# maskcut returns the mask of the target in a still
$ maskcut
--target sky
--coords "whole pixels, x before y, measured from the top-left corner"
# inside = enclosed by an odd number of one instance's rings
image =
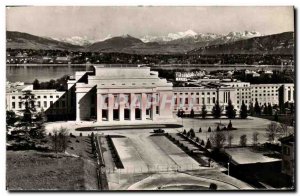
[[[280,7],[273,6],[265,7],[208,7],[151,7],[147,6],[141,7],[102,7],[98,6],[90,7],[56,6],[48,7],[42,7],[31,6],[27,7],[7,7],[6,12],[6,29],[10,31],[19,31],[41,36],[56,38],[66,38],[74,36],[87,37],[91,39],[98,40],[105,39],[108,35],[117,36],[128,34],[132,36],[141,38],[146,35],[157,36],[166,35],[169,33],[174,33],[192,30],[198,33],[209,33],[226,34],[233,31],[256,31],[266,35],[290,31],[294,30],[294,11],[292,6]]]

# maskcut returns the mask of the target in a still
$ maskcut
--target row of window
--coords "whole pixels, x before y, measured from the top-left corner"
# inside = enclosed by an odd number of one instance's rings
[[[181,98],[177,99],[179,98],[175,98],[175,103],[178,104],[185,104],[194,103],[193,99],[185,98],[186,99]],[[202,103],[205,104],[209,104],[213,103],[213,105],[216,101],[216,98],[215,97],[209,98],[211,97],[207,97],[206,99],[206,103],[205,100],[205,98],[202,98]],[[200,104],[200,99],[198,98],[196,98],[196,104]]]
[[[256,89],[267,89],[274,88],[274,89],[279,87],[277,86],[270,86],[268,87],[253,87]]]
[[[196,94],[194,95],[198,95],[201,93],[191,93],[189,94],[193,95]],[[183,95],[183,93],[178,93],[174,93],[174,95],[180,94],[178,95]],[[213,92],[212,91],[212,95],[215,95],[217,93]],[[206,92],[207,95],[210,95],[210,92]],[[189,95],[188,91],[187,93],[184,93],[185,95]],[[205,95],[204,91],[203,93],[202,91],[202,95]]]
[[[66,105],[65,101],[64,101],[58,102],[60,101],[55,102],[55,103],[54,105],[53,101],[50,101],[48,106],[48,102],[47,101],[43,101],[43,107],[41,104],[42,102],[41,101],[37,101],[36,103],[36,107],[39,108],[44,107],[42,108],[47,108],[49,105],[49,107],[52,106],[54,108],[62,108],[66,107]],[[24,102],[18,102],[18,108],[21,109],[22,109],[24,104],[22,103]],[[16,109],[16,102],[12,102],[12,109]]]
[[[40,96],[36,96],[35,98],[39,99],[42,97]],[[43,98],[47,98],[49,96],[45,95],[44,94]],[[18,99],[22,99],[22,96],[18,96]],[[12,99],[15,99],[16,97],[17,96],[12,96]],[[50,95],[49,98],[53,98],[54,96]],[[59,95],[57,95],[54,97],[59,98]],[[34,98],[34,97],[33,95],[32,98]],[[61,97],[64,98],[64,96]]]

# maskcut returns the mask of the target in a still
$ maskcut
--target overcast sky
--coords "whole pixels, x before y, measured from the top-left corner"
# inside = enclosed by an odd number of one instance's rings
[[[145,35],[166,35],[170,33],[182,32],[190,29],[198,33],[214,33],[225,34],[232,31],[243,31],[248,30],[253,31],[257,31],[263,34],[273,34],[288,31],[293,31],[294,27],[294,18],[293,7],[276,7],[271,7],[9,7],[6,12],[7,20],[7,30],[25,32],[41,36],[45,36],[59,38],[65,38],[73,36],[86,36],[92,39],[102,39],[110,35],[114,36],[128,34],[137,37],[142,37]]]

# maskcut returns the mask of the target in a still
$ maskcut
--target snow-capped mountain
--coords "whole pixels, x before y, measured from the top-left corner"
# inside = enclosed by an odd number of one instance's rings
[[[55,40],[68,43],[75,45],[84,46],[88,46],[96,42],[103,41],[108,40],[106,39],[111,39],[112,37],[110,33],[109,35],[102,39],[97,40],[88,38],[87,36],[79,37],[81,36],[74,36],[67,38],[53,38],[51,39]]]
[[[260,33],[255,31],[231,32],[227,34],[203,33],[196,33],[195,31],[191,30],[187,30],[187,31],[175,33],[170,33],[167,35],[159,36],[155,36],[147,35],[139,39],[146,43],[151,42],[169,42],[177,44],[182,43],[182,42],[187,44],[203,42],[213,42],[220,43],[224,42],[224,43],[236,41],[255,37],[264,36]]]
[[[168,35],[159,36],[155,36],[147,35],[141,38],[140,38],[143,42],[147,43],[148,42],[166,42],[178,39],[190,37],[194,37],[198,34],[192,30],[188,30],[184,32],[173,33],[169,33]]]

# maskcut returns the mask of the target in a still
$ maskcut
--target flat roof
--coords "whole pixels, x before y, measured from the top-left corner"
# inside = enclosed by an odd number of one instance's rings
[[[95,64],[94,67],[99,68],[135,68],[142,67],[146,67],[146,66],[138,64]]]
[[[278,158],[274,158],[264,155],[268,153],[269,152],[264,151],[255,151],[255,150],[248,147],[242,147],[240,148],[227,148],[225,149],[225,153],[231,157],[231,162],[236,165],[245,164],[265,163],[267,163],[273,162],[280,161],[282,160]]]

